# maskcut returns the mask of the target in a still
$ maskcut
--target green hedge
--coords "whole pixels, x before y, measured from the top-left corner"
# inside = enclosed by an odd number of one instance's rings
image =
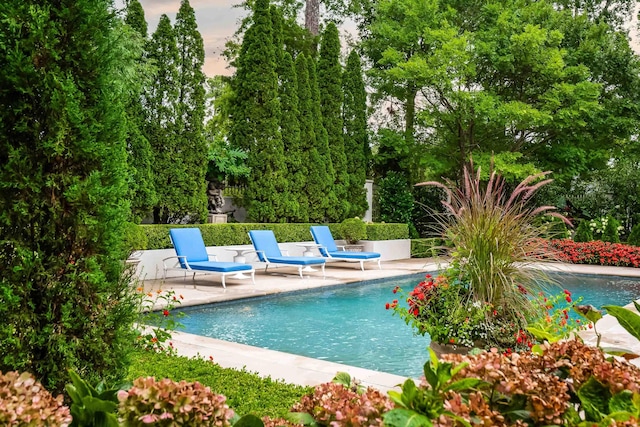
[[[199,227],[202,233],[205,245],[212,246],[246,245],[251,243],[248,236],[248,231],[269,229],[273,231],[279,243],[309,241],[313,239],[310,233],[310,226],[315,224],[275,224],[253,223],[227,223],[225,224],[195,224],[184,225],[166,224],[140,225],[146,239],[141,238],[135,248],[140,250],[149,249],[163,249],[172,247],[169,237],[170,228],[189,227]],[[382,240],[407,239],[409,235],[408,226],[404,224],[367,224],[367,240]],[[343,239],[339,223],[328,225],[335,239]]]

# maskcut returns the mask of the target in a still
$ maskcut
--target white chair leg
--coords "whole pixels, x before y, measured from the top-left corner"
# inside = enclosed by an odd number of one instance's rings
[[[360,260],[360,266],[362,271],[366,270],[364,268],[364,260]]]
[[[378,266],[380,270],[381,268],[381,260],[382,259],[378,258]]]
[[[255,270],[251,271],[251,278],[254,286],[255,284],[256,286],[255,277]]]
[[[226,287],[225,280],[226,276],[224,273],[222,276],[222,284],[224,289],[226,289]]]
[[[302,268],[303,268],[301,265],[298,269],[300,277],[303,278]]]
[[[326,278],[325,271],[325,264],[323,264],[325,263],[321,264],[322,274],[323,274],[323,278]]]

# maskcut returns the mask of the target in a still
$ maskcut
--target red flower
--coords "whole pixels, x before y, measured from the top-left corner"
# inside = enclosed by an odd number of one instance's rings
[[[420,315],[419,314],[419,312],[418,308],[415,308],[413,311],[413,315],[416,316]]]
[[[449,343],[454,344],[455,344],[455,340],[454,338],[450,338]]]
[[[572,300],[570,296],[567,296],[566,299],[567,302],[570,303],[572,302]]]
[[[170,313],[169,311],[165,309],[164,311],[163,309],[163,315],[166,317],[168,317]]]
[[[393,290],[392,292],[395,294],[396,294],[399,288],[397,285]]]
[[[386,303],[385,308],[388,310],[390,308],[390,304],[388,303]]]

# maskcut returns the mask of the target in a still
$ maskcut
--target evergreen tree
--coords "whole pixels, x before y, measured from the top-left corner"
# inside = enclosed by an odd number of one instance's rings
[[[278,97],[278,85],[268,0],[257,0],[255,4],[253,23],[245,34],[237,64],[237,71],[233,81],[234,98],[232,108],[232,122],[230,132],[231,146],[246,149],[249,155],[248,161],[251,171],[243,202],[247,210],[247,215],[252,221],[267,222],[285,221],[284,202],[287,198],[286,164],[284,158],[284,149],[279,127],[280,123],[280,105]]]
[[[129,207],[126,198],[125,104],[133,65],[128,57],[130,46],[121,21],[115,18],[109,0],[7,0],[0,9],[0,83],[0,204],[0,317],[0,371],[30,371],[55,395],[69,382],[68,369],[75,369],[92,384],[101,378],[110,383],[122,380],[127,370],[127,353],[130,348],[133,317],[135,312],[128,281],[123,274],[122,233]]]
[[[188,0],[182,0],[181,5],[176,17],[175,30],[179,60],[177,68],[179,84],[176,124],[177,131],[176,140],[180,147],[179,160],[185,173],[180,186],[184,194],[184,212],[189,214],[193,221],[203,221],[206,216],[208,200],[207,201],[205,176],[208,162],[206,158],[207,148],[204,131],[205,95],[205,76],[202,70],[204,63],[204,49],[203,40],[197,28],[195,13]]]
[[[300,136],[301,167],[305,177],[305,183],[303,188],[304,194],[300,200],[304,203],[307,209],[307,219],[311,221],[321,221],[324,217],[324,211],[322,205],[318,201],[322,200],[322,189],[318,183],[323,179],[319,175],[322,171],[318,171],[319,157],[316,145],[315,122],[313,116],[313,110],[309,74],[308,60],[305,55],[301,53],[296,57],[295,64],[295,69],[297,81],[297,88]]]
[[[340,53],[340,42],[337,28],[334,23],[329,23],[322,35],[317,73],[320,99],[322,123],[327,134],[329,150],[332,164],[335,172],[333,186],[333,191],[338,202],[329,212],[328,219],[334,222],[339,222],[346,218],[350,210],[350,203],[347,192],[349,185],[349,176],[343,138],[343,123],[341,110],[344,98],[341,84],[342,70],[339,59]]]
[[[146,21],[145,16],[144,10],[141,4],[138,0],[128,0],[126,7],[125,23],[131,27],[135,30],[141,35],[143,39],[146,39],[148,34],[148,25]]]
[[[362,73],[360,58],[356,51],[352,50],[348,58],[346,68],[342,79],[344,98],[343,109],[344,143],[346,158],[347,171],[349,175],[349,185],[347,189],[347,199],[350,203],[350,208],[346,217],[362,217],[369,207],[366,197],[366,191],[364,187],[367,174],[367,167],[370,150],[367,130],[366,93]]]
[[[307,174],[307,166],[304,162],[301,144],[301,132],[299,118],[298,84],[295,67],[291,56],[288,52],[284,52],[283,59],[280,96],[281,106],[281,128],[284,148],[286,153],[286,162],[290,196],[287,202],[287,217],[289,222],[308,222],[309,218],[308,207],[308,201],[305,189]]]
[[[337,210],[338,201],[333,190],[333,185],[335,181],[335,173],[332,162],[331,155],[328,143],[328,136],[323,124],[320,101],[320,92],[317,80],[315,61],[311,59],[307,61],[309,77],[309,84],[311,96],[311,115],[316,136],[315,143],[316,152],[318,157],[309,159],[309,167],[308,186],[317,187],[309,192],[309,206],[318,210],[314,217],[310,216],[310,220],[318,222],[324,222],[338,217]],[[313,178],[314,182],[310,182]]]
[[[127,144],[129,171],[129,197],[131,205],[131,219],[137,223],[150,213],[157,202],[157,198],[152,171],[153,154],[148,140],[144,134],[145,114],[141,98],[144,84],[147,80],[148,70],[144,56],[144,50],[147,37],[147,25],[142,7],[138,0],[132,0],[127,4],[125,23],[135,32],[130,37],[135,41],[138,48],[135,52],[137,78],[133,81],[130,87],[130,98],[126,108],[127,120]]]

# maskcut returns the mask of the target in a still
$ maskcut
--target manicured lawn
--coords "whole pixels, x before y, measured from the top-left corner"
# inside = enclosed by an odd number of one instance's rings
[[[209,387],[215,392],[226,396],[228,405],[239,415],[251,413],[259,417],[270,416],[275,418],[284,416],[303,395],[311,391],[311,388],[288,384],[283,382],[261,377],[245,370],[238,370],[223,368],[207,360],[183,357],[173,357],[150,352],[140,352],[133,355],[128,377],[130,381],[138,377],[152,376],[158,379],[169,378],[175,381],[185,380],[189,382],[197,381]]]

